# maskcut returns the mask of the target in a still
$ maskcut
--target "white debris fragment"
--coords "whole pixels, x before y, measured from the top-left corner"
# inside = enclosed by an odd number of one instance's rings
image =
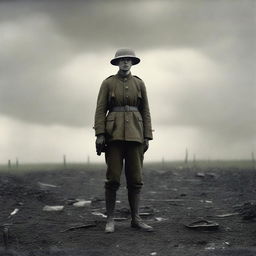
[[[47,205],[43,207],[43,211],[62,211],[64,208],[64,206],[49,206]]]
[[[196,173],[196,177],[205,177],[205,174],[201,172],[197,172],[199,173]]]
[[[13,216],[18,213],[19,209],[17,208],[15,208],[10,214],[9,219],[12,215]]]
[[[208,246],[204,248],[207,250],[215,250],[216,248],[216,247],[215,243],[210,243],[207,245]]]
[[[169,219],[165,218],[159,217],[155,217],[155,220],[161,222],[161,221],[165,221]]]
[[[79,200],[79,201],[74,203],[73,206],[78,207],[83,207],[88,206],[92,203],[91,202],[90,200]]]
[[[157,252],[154,252],[150,253],[151,256],[153,256],[157,255]]]
[[[210,200],[200,200],[201,203],[205,203],[212,204],[214,202]]]
[[[98,212],[92,212],[92,214],[96,216],[100,216],[104,218],[108,218],[107,217],[105,214]]]
[[[235,216],[239,214],[240,213],[228,213],[226,214],[216,215],[216,217],[225,218],[226,217]]]
[[[38,183],[39,187],[42,189],[53,188],[57,188],[58,186],[50,184],[39,182]]]

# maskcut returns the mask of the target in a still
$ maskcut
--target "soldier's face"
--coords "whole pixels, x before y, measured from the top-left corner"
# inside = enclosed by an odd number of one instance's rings
[[[119,65],[118,65],[120,70],[124,71],[126,72],[130,70],[132,65],[132,60],[129,58],[121,58],[119,61]]]

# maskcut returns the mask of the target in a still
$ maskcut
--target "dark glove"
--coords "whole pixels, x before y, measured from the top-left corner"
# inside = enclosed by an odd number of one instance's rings
[[[101,152],[104,152],[105,146],[105,135],[103,134],[101,134],[97,136],[96,143],[95,142],[96,146],[96,149],[97,155],[101,155]]]
[[[144,153],[148,150],[149,146],[149,140],[146,138],[145,137],[143,145],[144,147],[143,151]]]

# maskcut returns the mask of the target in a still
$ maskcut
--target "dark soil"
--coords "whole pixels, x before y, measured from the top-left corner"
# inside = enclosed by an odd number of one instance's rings
[[[128,219],[116,221],[116,232],[112,234],[104,234],[105,217],[94,215],[93,212],[105,214],[104,191],[104,169],[94,170],[89,167],[83,169],[70,169],[54,171],[35,171],[22,174],[11,174],[11,171],[0,173],[0,255],[42,256],[47,255],[61,256],[72,255],[77,256],[82,255],[91,256],[112,255],[116,256],[155,255],[172,256],[187,255],[192,256],[199,255],[247,256],[256,255],[256,223],[253,215],[250,211],[250,218],[244,218],[243,204],[248,208],[248,202],[254,205],[256,185],[256,172],[252,170],[242,170],[235,168],[227,168],[223,169],[215,168],[207,169],[187,168],[175,169],[171,168],[159,169],[145,168],[144,173],[144,183],[141,206],[141,215],[145,222],[153,226],[155,231],[150,233],[141,232],[130,228],[129,209],[127,201],[127,193],[124,179],[118,192],[116,217]],[[219,228],[215,230],[195,230],[186,228],[185,225],[202,218],[219,223]],[[51,212],[43,211],[44,205],[64,205],[64,210],[57,212]],[[92,203],[80,208],[76,207],[71,204],[78,198],[92,201]],[[8,250],[5,250],[3,231],[5,225],[8,230]],[[91,223],[92,227],[67,230],[72,227],[77,227]],[[47,187],[37,182],[55,185],[58,187]],[[20,210],[10,218],[10,213],[16,208]],[[230,216],[222,217],[216,216],[231,213],[237,213]]]

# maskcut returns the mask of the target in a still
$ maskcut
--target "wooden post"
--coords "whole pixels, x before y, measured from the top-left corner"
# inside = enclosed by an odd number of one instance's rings
[[[11,166],[11,160],[8,160],[8,167],[10,170]]]
[[[251,152],[252,164],[253,169],[255,169],[256,165],[255,167],[255,159],[254,152]]]
[[[185,156],[185,160],[184,161],[186,165],[188,162],[188,149],[186,147]]]
[[[63,164],[65,168],[66,166],[66,155],[63,155]]]
[[[196,154],[194,154],[193,157],[193,164],[195,168],[196,165]]]
[[[20,167],[19,166],[19,161],[17,157],[16,159],[16,168]]]
[[[90,156],[88,154],[87,159],[87,163],[89,166],[90,162]]]
[[[162,159],[162,169],[165,169],[165,160],[163,156]]]

